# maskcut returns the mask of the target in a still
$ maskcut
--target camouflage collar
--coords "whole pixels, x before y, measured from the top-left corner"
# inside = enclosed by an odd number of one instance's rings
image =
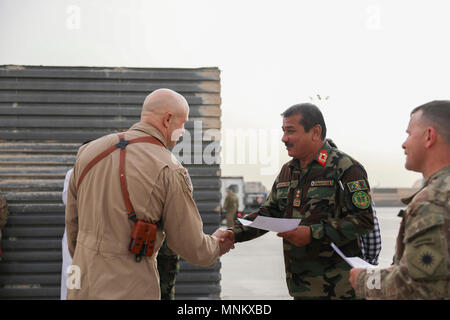
[[[161,133],[153,126],[147,123],[143,122],[139,122],[135,124],[128,130],[134,130],[142,132],[148,135],[150,135],[156,138],[167,148],[167,145],[165,140]]]
[[[332,150],[332,148],[329,144],[326,140],[315,156],[313,161],[306,167],[311,167],[313,163],[316,163],[323,167],[328,163],[328,160]],[[293,169],[301,170],[300,160],[296,158],[294,158],[289,162],[289,166]]]
[[[404,198],[402,198],[400,199],[403,204],[408,205],[409,205],[409,204],[412,200],[424,187],[424,186],[421,188],[413,194],[411,196]]]
[[[440,176],[445,173],[449,173],[450,171],[450,165],[443,168],[442,168],[434,173],[429,177],[421,188],[413,194],[411,196],[404,198],[401,199],[401,202],[407,205],[409,204],[416,195],[426,187],[434,180],[438,178]]]
[[[288,163],[289,167],[293,170],[295,169],[297,170],[301,170],[300,161],[296,158],[292,158],[292,160]]]
[[[443,174],[448,173],[450,173],[450,165],[447,166],[442,168],[437,171],[431,175],[430,176],[426,181],[424,185],[426,186],[427,185],[431,183],[431,181],[436,179]]]

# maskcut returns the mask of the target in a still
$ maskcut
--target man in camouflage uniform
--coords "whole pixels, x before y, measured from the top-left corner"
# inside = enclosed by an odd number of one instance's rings
[[[228,228],[232,228],[234,227],[234,223],[238,209],[238,198],[234,192],[232,186],[231,186],[227,188],[227,195],[224,202],[224,209],[226,212],[227,229]]]
[[[8,213],[8,209],[6,200],[0,193],[0,262],[1,260],[2,251],[1,244],[2,234],[2,230],[5,225],[7,221]]]
[[[162,245],[158,253],[157,260],[157,266],[160,279],[161,300],[175,300],[175,288],[176,276],[179,271],[179,263],[180,257],[167,246],[167,241],[165,240]]]
[[[358,295],[370,299],[450,299],[449,287],[450,273],[450,167],[450,101],[434,101],[416,108],[412,111],[409,125],[407,130],[408,136],[402,146],[406,155],[405,169],[421,172],[426,180],[424,186],[416,193],[410,197],[402,200],[407,206],[406,210],[402,210],[399,215],[402,219],[396,245],[396,252],[393,265],[389,268],[372,270],[360,269],[352,269],[350,280]]]
[[[373,229],[373,220],[367,175],[362,165],[346,154],[331,146],[326,140],[326,127],[320,110],[314,105],[306,103],[292,106],[283,113],[283,136],[282,140],[293,159],[284,165],[274,183],[267,200],[259,210],[246,216],[251,220],[260,215],[281,218],[302,218],[300,225],[294,230],[278,234],[283,240],[284,255],[287,285],[291,296],[295,299],[355,299],[355,293],[348,281],[350,266],[336,254],[330,245],[333,241],[347,256],[362,256],[357,239]],[[234,229],[236,243],[251,240],[265,233],[267,231],[243,226],[238,222]]]

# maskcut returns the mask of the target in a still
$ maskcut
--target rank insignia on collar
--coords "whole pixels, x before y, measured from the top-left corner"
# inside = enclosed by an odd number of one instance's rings
[[[317,156],[317,161],[323,166],[327,165],[326,164],[327,158],[328,158],[328,154],[326,150],[324,149],[325,150],[321,150],[318,157]]]

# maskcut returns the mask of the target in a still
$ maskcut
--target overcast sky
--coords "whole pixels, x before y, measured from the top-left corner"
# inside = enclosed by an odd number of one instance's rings
[[[240,129],[244,133],[258,132],[258,143],[268,148],[268,152],[260,152],[253,163],[237,165],[223,159],[222,176],[243,175],[247,181],[262,181],[269,188],[282,164],[289,160],[283,146],[274,142],[281,136],[281,112],[293,104],[314,101],[321,107],[328,127],[328,134],[343,151],[360,161],[368,170],[370,185],[380,187],[410,187],[421,175],[404,170],[404,156],[401,145],[405,138],[410,111],[416,106],[435,99],[449,99],[450,49],[450,5],[448,0],[409,1],[397,0],[233,1],[216,0],[193,1],[122,1],[0,0],[0,64],[71,66],[174,67],[218,67],[221,71],[222,127],[224,134],[223,155],[234,152],[232,143],[226,143],[226,134]],[[316,94],[329,99],[319,101]],[[276,131],[280,136],[272,139]],[[277,149],[271,152],[272,144]]]

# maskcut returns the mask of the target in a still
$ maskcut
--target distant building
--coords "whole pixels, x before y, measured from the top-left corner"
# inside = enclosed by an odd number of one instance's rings
[[[409,196],[416,192],[420,188],[418,187],[416,188],[372,188],[371,193],[373,200],[375,203],[376,207],[390,207],[405,206],[401,201],[401,199]]]

